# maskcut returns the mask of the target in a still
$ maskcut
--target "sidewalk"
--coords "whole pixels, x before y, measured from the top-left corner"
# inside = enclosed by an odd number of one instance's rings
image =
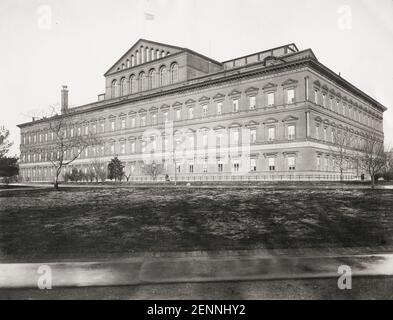
[[[0,288],[37,288],[37,283],[40,276],[37,269],[44,264],[50,267],[52,275],[52,287],[82,287],[135,285],[180,283],[265,280],[292,279],[339,278],[338,268],[343,265],[351,266],[352,276],[393,276],[393,254],[389,253],[381,254],[348,254],[304,255],[296,256],[284,255],[242,254],[234,254],[230,252],[226,255],[222,252],[216,255],[191,255],[160,257],[136,257],[124,259],[90,262],[71,262],[47,263],[15,264],[0,264]]]

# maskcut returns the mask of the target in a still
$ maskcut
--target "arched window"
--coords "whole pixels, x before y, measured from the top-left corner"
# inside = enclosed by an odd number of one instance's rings
[[[165,57],[165,52],[166,51],[162,50],[161,55],[161,57]]]
[[[165,66],[162,66],[160,69],[160,86],[165,86],[167,83],[167,70]]]
[[[157,74],[156,70],[152,69],[151,71],[150,69],[149,76],[149,89],[152,89],[157,87]]]
[[[129,84],[130,90],[128,91],[132,94],[136,93],[137,91],[137,84],[135,75],[131,75],[130,78]]]
[[[178,67],[177,63],[173,63],[171,66],[171,83],[175,83],[178,82]]]
[[[131,64],[130,65],[130,61],[128,58],[126,61],[126,67],[129,68],[130,68]]]
[[[136,52],[136,64],[139,65],[140,63],[140,54],[138,50]]]
[[[160,50],[157,50],[156,53],[156,58],[159,59],[160,57]]]
[[[155,49],[151,49],[150,52],[151,50],[150,55],[151,55],[151,59],[152,61],[155,60]]]
[[[127,92],[126,83],[126,79],[124,78],[122,78],[120,82],[120,95],[122,96],[126,94]]]
[[[117,81],[116,79],[112,81],[111,88],[111,97],[114,98],[117,96]]]
[[[147,83],[146,74],[143,72],[142,71],[139,75],[139,90],[142,91],[146,90],[147,88]]]
[[[140,50],[141,54],[140,52],[141,56],[141,62],[142,64],[146,62],[145,59],[145,50],[143,46],[141,46]]]
[[[150,49],[147,47],[145,47],[145,52],[146,60],[145,58],[146,62],[150,62]]]
[[[131,66],[134,67],[135,65],[135,57],[133,54],[131,57]]]

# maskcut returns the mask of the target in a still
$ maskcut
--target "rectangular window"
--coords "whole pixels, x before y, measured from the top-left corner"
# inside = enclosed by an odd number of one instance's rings
[[[238,160],[234,160],[233,165],[234,172],[239,172],[240,166],[240,164]]]
[[[106,122],[102,121],[100,123],[100,132],[103,133],[105,132],[105,123]]]
[[[115,120],[111,120],[111,130],[112,132],[115,131]]]
[[[221,115],[222,113],[222,102],[218,102],[217,105],[217,115]]]
[[[321,160],[320,156],[317,156],[317,170],[320,170],[321,168]]]
[[[233,110],[231,110],[235,113],[239,111],[239,100],[235,99],[234,99],[232,103],[233,105]]]
[[[97,132],[97,128],[96,123],[93,123],[92,126],[92,130],[93,134],[96,134]]]
[[[275,93],[273,92],[271,92],[267,94],[268,106],[274,106],[275,102]]]
[[[220,162],[218,162],[218,172],[221,173],[223,172],[223,164],[220,160]]]
[[[141,152],[144,153],[145,153],[146,149],[146,141],[142,141],[141,144]]]
[[[114,155],[115,153],[115,144],[113,143],[111,143],[110,147],[111,155]]]
[[[323,132],[324,134],[324,141],[327,141],[327,128],[325,127]]]
[[[238,132],[237,130],[233,132],[233,143],[234,145],[238,145],[239,143],[239,130]]]
[[[135,117],[132,117],[131,120],[131,128],[135,128],[136,124],[136,120]]]
[[[274,157],[270,157],[269,159],[268,157],[268,161],[269,171],[275,171],[275,159]]]
[[[288,162],[288,168],[290,171],[295,170],[295,158],[294,156],[290,156],[287,158]]]
[[[121,129],[125,129],[126,127],[126,120],[127,119],[123,118],[121,120]]]
[[[146,116],[141,116],[141,124],[139,125],[143,126],[141,127],[146,126]]]
[[[155,125],[157,124],[157,114],[156,113],[152,115],[152,124]]]
[[[317,126],[315,127],[316,133],[316,139],[319,139],[320,138],[319,131],[319,126]]]
[[[250,143],[255,143],[256,141],[256,136],[257,132],[255,128],[251,128],[253,129],[250,129]]]
[[[89,128],[87,124],[84,128],[84,134],[87,135],[89,134]]]
[[[217,147],[221,147],[222,145],[222,140],[223,138],[222,133],[217,133],[216,138],[216,143]]]
[[[208,105],[203,105],[202,110],[202,115],[203,117],[207,117],[208,111]]]
[[[131,143],[131,153],[135,153],[135,143],[133,140]]]
[[[295,101],[295,90],[293,89],[288,89],[287,92],[287,104],[293,104]]]
[[[188,119],[193,119],[194,117],[194,108],[192,107],[190,107],[188,111]]]
[[[268,139],[269,141],[273,141],[275,138],[275,127],[269,127],[268,130]]]
[[[314,90],[314,100],[315,104],[318,104],[318,90]]]
[[[288,140],[294,140],[295,138],[295,125],[289,125],[288,128]]]
[[[121,141],[120,144],[120,154],[123,154],[123,156],[126,152],[126,148],[125,148],[126,146],[125,141]]]
[[[203,165],[203,173],[207,173],[208,171],[208,164],[207,160],[204,160]]]
[[[251,96],[250,98],[249,96],[249,108],[250,110],[254,110],[256,107],[256,98],[255,96]]]
[[[168,112],[164,112],[163,116],[164,118],[164,122],[167,123],[169,121]]]
[[[322,106],[326,108],[326,93],[323,93],[322,96]]]
[[[77,136],[81,136],[81,127],[78,127],[77,130]],[[53,139],[53,132],[52,134],[52,141]]]
[[[194,163],[189,163],[189,173],[194,173]]]
[[[204,132],[202,138],[202,144],[205,149],[208,145],[208,137],[206,132]]]
[[[176,112],[176,120],[181,120],[181,109],[177,109]]]
[[[256,164],[257,162],[255,158],[251,158],[250,161],[250,171],[252,172],[256,172],[257,170],[257,166]]]

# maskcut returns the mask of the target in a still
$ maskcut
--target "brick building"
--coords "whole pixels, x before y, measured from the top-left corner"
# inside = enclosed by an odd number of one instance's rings
[[[131,175],[131,181],[147,179],[143,169],[146,163],[153,160],[164,164],[165,172],[173,176],[176,170],[178,180],[256,179],[311,180],[339,179],[333,140],[335,131],[345,131],[353,135],[354,143],[351,148],[354,153],[368,135],[377,133],[383,141],[383,114],[385,107],[326,67],[318,61],[311,49],[299,51],[294,43],[223,62],[219,62],[188,49],[141,39],[105,73],[106,90],[94,103],[68,109],[68,91],[66,87],[62,90],[62,117],[72,117],[77,120],[68,128],[66,134],[70,137],[91,133],[97,134],[103,141],[103,145],[89,147],[67,170],[75,167],[86,171],[93,160],[98,159],[105,165],[116,155],[125,165],[125,171]],[[53,181],[54,170],[50,162],[52,141],[49,127],[50,117],[19,125],[21,132],[21,177],[30,181]],[[344,179],[357,179],[361,173],[356,162],[349,158]]]

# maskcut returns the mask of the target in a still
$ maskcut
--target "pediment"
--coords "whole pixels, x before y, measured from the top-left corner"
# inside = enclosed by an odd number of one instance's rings
[[[275,123],[279,122],[278,121],[277,119],[273,118],[269,118],[265,120],[264,124]]]
[[[225,129],[225,127],[221,125],[214,127],[215,132],[216,131]]]
[[[257,93],[259,90],[258,88],[254,87],[250,87],[246,89],[245,92],[247,94]]]
[[[162,57],[162,52],[166,53],[165,54],[165,58],[168,54],[170,55],[178,53],[185,50],[183,48],[179,47],[157,42],[152,41],[144,39],[139,39],[111,68],[105,73],[105,76],[109,75],[109,74],[123,70],[132,68],[132,59],[136,59],[137,55],[141,53],[143,47],[143,51],[149,50],[150,55],[152,48],[156,54],[158,50],[160,53],[160,57]]]
[[[170,106],[166,104],[164,104],[159,108],[162,109],[166,109],[170,108]]]
[[[189,99],[184,103],[187,105],[196,103],[197,102],[193,99]]]
[[[237,123],[233,123],[229,125],[229,128],[236,128],[241,127],[241,124]]]
[[[285,122],[290,121],[295,121],[299,120],[299,118],[292,116],[288,116],[281,121]]]
[[[251,121],[249,121],[246,125],[246,127],[251,127],[260,125],[259,124],[259,123],[253,120]]]
[[[181,103],[177,101],[178,102],[172,103],[174,104],[171,106],[176,107],[182,106],[182,103]]]
[[[141,109],[137,112],[142,113],[146,113],[147,111],[148,110],[141,108],[143,109]]]
[[[317,81],[314,81],[314,85],[319,88],[321,85],[320,81],[319,80],[315,80]]]
[[[203,102],[210,101],[210,98],[206,96],[204,96],[200,98],[199,101],[199,102]]]
[[[277,88],[277,85],[273,83],[269,82],[271,83],[266,84],[262,89],[264,90]]]
[[[241,92],[235,89],[231,91],[228,95],[229,96],[237,96],[241,94]]]
[[[220,93],[218,93],[212,98],[216,100],[218,99],[221,99],[225,97],[225,95]]]
[[[295,85],[299,82],[296,80],[292,79],[288,79],[282,83],[282,86],[288,86]]]

